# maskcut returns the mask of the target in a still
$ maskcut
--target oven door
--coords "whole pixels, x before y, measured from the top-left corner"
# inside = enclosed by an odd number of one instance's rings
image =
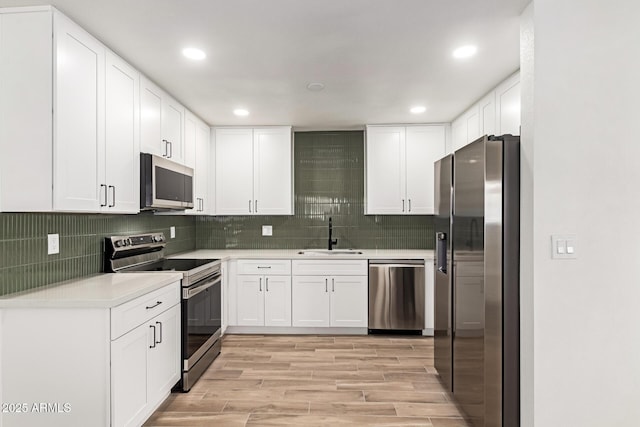
[[[221,331],[221,274],[217,274],[204,279],[183,290],[182,313],[182,326],[183,332],[182,337],[183,371],[187,372],[201,359],[220,337]]]

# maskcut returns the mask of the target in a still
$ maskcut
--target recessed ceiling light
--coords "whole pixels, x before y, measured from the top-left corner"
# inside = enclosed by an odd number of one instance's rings
[[[183,55],[188,58],[194,60],[202,60],[206,58],[206,56],[205,52],[199,49],[195,48],[186,48],[182,50]]]
[[[325,88],[324,84],[318,82],[308,83],[307,88],[308,90],[316,92],[321,91]]]
[[[249,115],[249,111],[245,109],[239,108],[237,109],[236,109],[232,112],[237,116],[247,116]]]
[[[425,112],[426,111],[426,107],[422,106],[415,106],[411,108],[410,111],[413,114],[420,114]]]
[[[462,46],[458,48],[453,51],[453,57],[460,59],[468,58],[476,54],[477,50],[477,47],[473,45],[465,45],[467,46]]]

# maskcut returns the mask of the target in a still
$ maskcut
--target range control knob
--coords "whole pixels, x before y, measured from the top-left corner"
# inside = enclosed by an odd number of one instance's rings
[[[127,244],[126,240],[119,240],[115,242],[115,246],[117,247],[121,247],[126,245]]]
[[[162,242],[163,240],[163,236],[161,235],[155,235],[153,238],[154,241],[157,242]]]

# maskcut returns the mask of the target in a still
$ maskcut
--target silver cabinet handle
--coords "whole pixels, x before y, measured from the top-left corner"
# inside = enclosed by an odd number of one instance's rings
[[[256,198],[254,205],[254,209],[255,213],[258,213],[258,201]]]
[[[257,266],[258,269],[271,269],[271,266]]]
[[[268,278],[265,279],[266,285],[266,289],[267,293],[269,291],[268,286]]]
[[[408,199],[408,212],[411,212],[411,199]]]
[[[259,278],[259,291],[262,292],[262,285],[261,287],[262,283],[262,278]]]
[[[108,188],[111,189],[112,189],[112,204],[107,205],[110,207],[115,207],[116,201],[115,203],[116,194],[115,190],[115,186],[109,185]]]
[[[173,151],[172,146],[172,142],[168,141],[169,149],[170,149],[169,153],[168,158],[172,158]]]
[[[157,301],[156,304],[155,304],[151,306],[146,306],[146,308],[147,310],[152,309],[160,305],[161,303],[162,305],[162,301]]]
[[[160,322],[155,322],[159,327],[159,337],[160,335],[159,341],[154,342],[157,344],[162,343],[163,338],[162,337],[162,323]]]
[[[162,141],[164,144],[164,152],[163,157],[169,158],[168,157],[168,141],[165,139],[162,140]]]
[[[332,278],[332,292],[335,292],[335,280],[336,279]]]
[[[405,199],[402,199],[402,212],[405,212]]]
[[[104,203],[101,203],[100,206],[102,207],[106,207],[108,204],[107,197],[108,199],[107,192],[108,194],[107,185],[105,184],[100,184],[101,192],[102,194],[102,190],[104,187]]]
[[[328,280],[326,277],[325,282],[325,292],[328,292]]]
[[[203,212],[204,210],[204,200],[202,197],[200,200],[200,211]]]
[[[251,207],[251,203],[252,203],[250,199],[249,201],[249,213],[251,213],[252,212]]]
[[[150,329],[151,327],[153,330],[153,345],[150,345],[149,348],[155,348],[157,343],[156,340],[156,327],[154,325],[150,325]]]

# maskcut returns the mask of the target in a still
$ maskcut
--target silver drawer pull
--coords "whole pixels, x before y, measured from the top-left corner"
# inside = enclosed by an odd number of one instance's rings
[[[259,266],[256,268],[261,269],[271,269],[271,266]]]
[[[148,309],[152,309],[160,305],[161,303],[162,305],[162,301],[157,301],[156,304],[155,304],[151,306],[146,306],[147,311]]]

